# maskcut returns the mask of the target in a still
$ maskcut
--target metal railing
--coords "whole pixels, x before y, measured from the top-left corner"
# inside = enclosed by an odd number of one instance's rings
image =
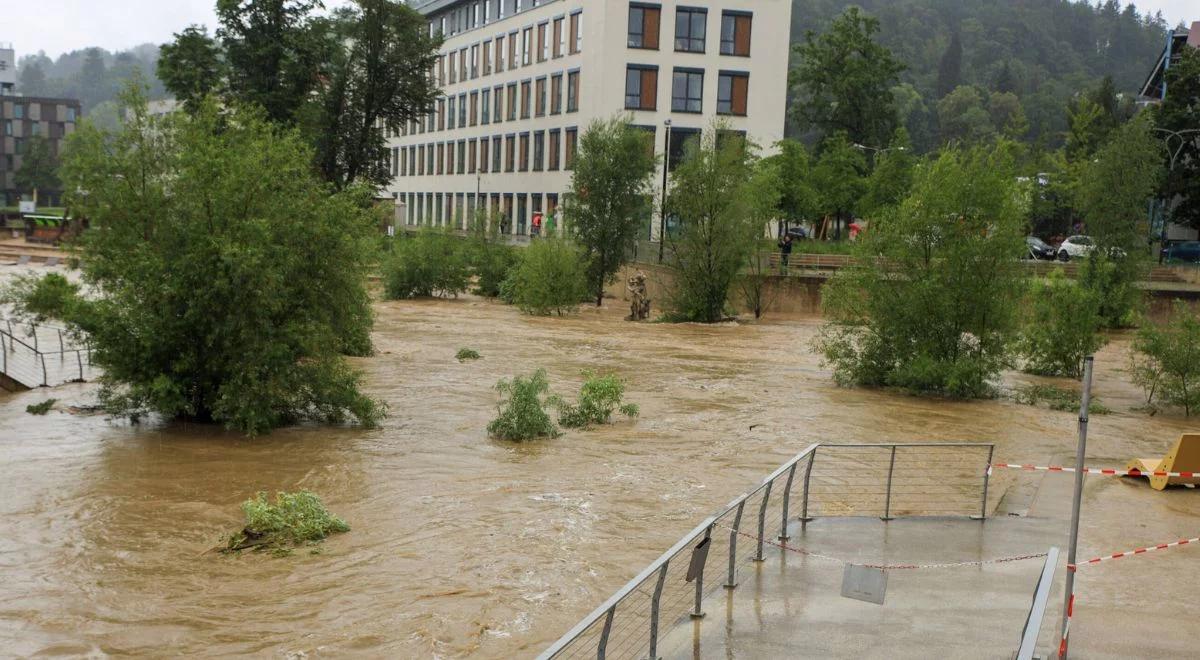
[[[764,545],[771,539],[787,540],[789,522],[810,520],[812,515],[874,515],[881,511],[885,520],[900,515],[987,515],[987,471],[994,445],[961,443],[923,444],[812,445],[767,476],[754,489],[734,499],[719,512],[707,518],[542,653],[539,659],[629,657],[658,658],[660,628],[688,618],[703,618],[703,598],[720,586],[731,589],[737,587],[739,569],[748,562],[764,560]],[[912,497],[928,484],[912,480],[919,458],[923,474],[940,475],[939,497],[950,497],[925,511],[921,507],[934,501]],[[946,462],[947,458],[960,453],[974,454],[973,459]],[[706,571],[719,570],[723,579],[706,581]],[[859,488],[872,479],[883,488]],[[983,492],[967,500],[963,497],[974,489]]]
[[[0,328],[0,373],[26,387],[45,387],[70,382],[85,381],[92,371],[90,346],[78,343],[71,334],[63,328],[52,326],[15,324],[10,320],[4,320]]]
[[[1043,620],[1045,616],[1049,597],[1053,584],[1053,578],[1057,565],[1059,554],[1058,548],[1050,547],[1036,586],[1030,610],[1022,630],[1021,642],[1015,655],[1016,660],[1033,660],[1035,651]]]

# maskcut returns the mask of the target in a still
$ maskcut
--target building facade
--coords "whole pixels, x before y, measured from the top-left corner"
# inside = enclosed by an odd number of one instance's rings
[[[0,96],[0,191],[5,205],[14,206],[20,201],[22,191],[17,190],[15,183],[16,172],[21,168],[23,157],[30,140],[40,137],[46,139],[51,153],[55,158],[59,157],[65,137],[73,133],[81,116],[81,105],[79,100],[15,96]],[[39,205],[54,206],[61,203],[61,190],[39,190]]]
[[[390,139],[391,194],[400,224],[462,228],[480,210],[496,214],[504,231],[524,237],[562,226],[558,209],[570,185],[570,171],[579,137],[594,120],[626,114],[631,124],[651,134],[663,166],[677,164],[687,140],[711,128],[716,119],[768,149],[784,136],[791,0],[697,0],[649,2],[618,0],[432,0],[412,4],[428,18],[431,33],[441,32],[446,39],[433,74],[444,94],[424,120],[385,129]],[[644,237],[657,238],[658,225],[648,213]]]

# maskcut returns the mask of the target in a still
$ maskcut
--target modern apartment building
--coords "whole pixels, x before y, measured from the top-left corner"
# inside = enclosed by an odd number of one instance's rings
[[[442,32],[446,39],[434,73],[444,95],[424,120],[386,129],[390,142],[391,192],[401,224],[463,227],[478,209],[502,213],[502,228],[514,235],[536,234],[537,219],[554,216],[570,184],[570,171],[580,135],[592,121],[625,113],[632,124],[654,136],[655,149],[673,168],[682,156],[684,143],[710,127],[716,117],[767,149],[783,137],[792,0],[664,0],[656,2],[617,0],[430,0],[411,4],[428,18],[431,32]],[[646,236],[656,238],[659,226],[648,214]]]
[[[40,137],[47,139],[52,155],[59,156],[64,138],[73,132],[81,116],[81,106],[78,100],[68,99],[15,96],[0,96],[0,203],[15,206],[20,200],[20,194],[15,185],[15,175],[22,165],[23,155],[30,140]],[[41,190],[39,194],[39,203],[44,206],[55,206],[61,202],[61,190]]]

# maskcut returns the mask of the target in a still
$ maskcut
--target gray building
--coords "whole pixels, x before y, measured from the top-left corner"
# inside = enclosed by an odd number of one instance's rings
[[[48,141],[51,153],[56,157],[60,154],[65,137],[72,133],[82,115],[80,101],[72,99],[45,98],[4,95],[0,97],[0,191],[4,205],[14,206],[21,200],[21,192],[15,187],[15,176],[21,167],[24,154],[31,139],[44,138]],[[61,204],[62,190],[39,190],[39,205],[54,206]]]

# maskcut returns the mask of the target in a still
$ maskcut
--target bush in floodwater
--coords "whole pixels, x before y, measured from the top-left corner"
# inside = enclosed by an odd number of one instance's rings
[[[241,507],[246,519],[244,530],[230,537],[226,550],[235,551],[253,547],[257,549],[269,549],[279,554],[287,554],[292,547],[322,540],[331,534],[349,531],[347,523],[330,513],[325,507],[319,497],[308,491],[290,492],[277,492],[273,503],[269,501],[266,492],[260,492],[253,498],[245,501]]]
[[[1139,329],[1133,345],[1134,352],[1131,358],[1133,380],[1147,392],[1147,407],[1154,408],[1156,399],[1182,409],[1187,417],[1200,409],[1200,319],[1183,301],[1176,301],[1170,321],[1164,325],[1148,323]]]
[[[19,276],[0,293],[0,303],[12,304],[16,318],[28,319],[35,323],[41,323],[49,319],[66,319],[70,316],[68,308],[79,297],[80,287],[58,273],[50,273],[43,276],[31,275]]]
[[[585,373],[585,381],[575,404],[568,403],[559,397],[552,397],[551,402],[559,411],[559,423],[566,428],[584,428],[594,425],[608,423],[613,412],[617,410],[629,417],[636,417],[640,412],[637,404],[622,404],[625,388],[625,381],[614,375],[597,376],[591,373]]]
[[[488,432],[491,437],[502,440],[527,440],[545,437],[556,437],[560,434],[545,410],[549,388],[545,370],[540,369],[528,377],[515,377],[512,381],[502,380],[495,386],[503,398],[498,406],[499,416],[488,425]]]
[[[1065,278],[1060,271],[1053,271],[1047,279],[1034,283],[1029,293],[1026,318],[1018,342],[1018,349],[1025,359],[1024,370],[1039,375],[1081,378],[1084,358],[1099,349],[1105,341],[1099,330],[1102,324],[1099,301],[1093,291]]]
[[[502,284],[519,261],[518,249],[506,243],[504,237],[499,230],[501,222],[498,214],[487,215],[481,212],[476,214],[471,226],[468,251],[468,260],[476,277],[473,292],[478,295],[488,297],[500,297]]]
[[[37,404],[31,404],[26,407],[26,411],[28,414],[39,415],[46,415],[51,409],[58,399],[52,398]]]
[[[469,284],[469,267],[465,242],[447,231],[424,228],[414,236],[404,237],[396,242],[393,252],[384,266],[384,284],[386,297],[393,300],[435,296],[450,297],[465,292]]]
[[[583,256],[578,247],[565,239],[549,238],[534,241],[522,254],[519,262],[500,289],[502,298],[509,299],[521,310],[529,314],[547,316],[553,314],[561,316],[575,310],[588,295]]]
[[[1034,384],[1015,388],[1013,392],[1013,399],[1018,403],[1035,406],[1044,404],[1051,410],[1070,412],[1079,411],[1081,404],[1081,393],[1051,385]],[[1089,413],[1094,414],[1107,414],[1112,411],[1100,403],[1094,395],[1089,402]]]
[[[481,358],[481,355],[473,349],[467,348],[460,348],[456,354],[456,358],[460,363],[468,360],[476,360]]]

